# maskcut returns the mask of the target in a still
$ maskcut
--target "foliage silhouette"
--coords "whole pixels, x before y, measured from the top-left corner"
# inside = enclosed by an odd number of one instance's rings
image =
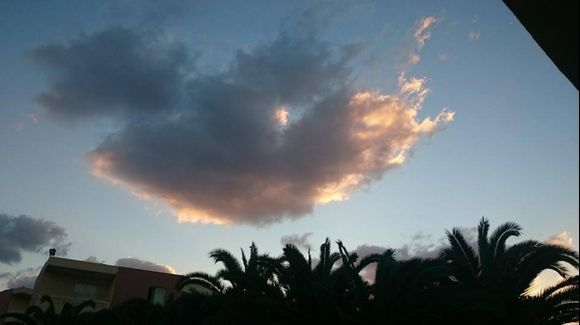
[[[530,240],[508,245],[507,241],[521,235],[522,228],[514,223],[504,223],[491,232],[488,220],[482,217],[478,227],[477,241],[472,244],[458,228],[446,232],[448,244],[435,259],[415,258],[400,260],[393,249],[359,258],[356,253],[350,253],[341,241],[336,242],[338,250],[333,253],[331,241],[327,239],[320,246],[318,261],[314,265],[310,250],[305,254],[293,245],[287,244],[279,258],[260,253],[253,242],[248,255],[241,249],[241,261],[224,249],[210,251],[210,258],[223,267],[214,275],[202,272],[194,272],[184,275],[175,285],[183,293],[176,299],[171,299],[164,306],[154,305],[144,300],[132,300],[106,310],[87,312],[86,307],[94,307],[94,303],[87,302],[77,306],[65,305],[60,313],[56,313],[51,298],[43,297],[43,307],[32,306],[23,314],[4,314],[0,319],[11,319],[21,324],[190,324],[208,325],[216,324],[339,324],[391,324],[395,325],[426,324],[525,324],[550,325],[578,321],[579,303],[579,277],[571,272],[578,272],[579,262],[578,253],[566,247]],[[536,293],[531,292],[532,281],[546,269],[562,275],[562,282]],[[374,265],[374,282],[370,283],[361,275],[370,265]]]

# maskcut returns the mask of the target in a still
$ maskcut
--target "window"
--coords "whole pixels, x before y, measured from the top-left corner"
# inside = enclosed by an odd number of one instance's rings
[[[79,283],[78,283],[74,285],[73,292],[73,297],[77,299],[84,300],[95,300],[96,298],[96,286],[94,285]]]
[[[163,306],[165,302],[165,288],[153,287],[152,286],[149,290],[149,296],[148,300],[153,304],[157,304]]]

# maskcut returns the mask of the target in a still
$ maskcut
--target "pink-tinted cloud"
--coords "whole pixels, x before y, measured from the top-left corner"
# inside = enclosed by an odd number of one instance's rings
[[[548,243],[552,244],[566,247],[571,248],[573,247],[573,239],[570,234],[570,233],[566,231],[563,231],[550,237],[547,241]]]
[[[419,53],[423,48],[431,37],[431,31],[436,24],[441,21],[441,18],[436,17],[432,16],[428,16],[419,20],[416,24],[413,30],[413,40],[410,46],[410,49],[405,53],[406,59],[403,65],[403,69],[405,69],[409,66],[417,64],[421,58]]]
[[[430,29],[441,19],[433,16],[429,16],[422,19],[418,22],[414,32],[414,36],[417,46],[419,50],[423,48],[428,40],[431,38],[431,33]]]

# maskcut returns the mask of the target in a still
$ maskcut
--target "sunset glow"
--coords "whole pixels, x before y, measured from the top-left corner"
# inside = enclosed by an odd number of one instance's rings
[[[282,289],[274,301],[285,307],[314,306],[291,289],[304,288],[306,297],[327,297],[329,324],[352,319],[364,323],[395,323],[406,318],[380,319],[372,311],[400,309],[386,305],[390,297],[375,298],[377,269],[401,272],[414,263],[421,267],[440,262],[446,280],[418,286],[422,298],[450,284],[478,283],[478,288],[500,288],[472,299],[492,299],[478,305],[493,309],[506,301],[522,304],[523,316],[530,300],[523,299],[578,274],[579,226],[579,104],[577,79],[541,41],[542,35],[562,47],[565,58],[577,48],[565,36],[576,28],[549,29],[570,22],[565,1],[539,11],[541,38],[509,2],[530,9],[536,4],[524,1],[252,1],[126,1],[16,0],[0,2],[0,288],[2,303],[10,288],[28,287],[33,290],[47,260],[70,260],[110,269],[132,268],[164,273],[171,279],[190,272],[208,275],[209,282],[194,280],[217,301],[231,294],[217,284],[231,285],[222,272],[223,263],[208,256],[218,248],[249,260],[252,250],[276,259],[263,283]],[[351,274],[333,287],[311,270],[326,253],[344,254],[327,270]],[[288,252],[303,268],[307,285],[292,283],[298,277],[281,275],[292,259],[278,259]],[[499,274],[485,274],[508,259],[491,259],[514,247],[533,253],[515,253]],[[241,286],[240,294],[269,299],[267,289]],[[363,302],[349,309],[353,286],[361,285]],[[401,291],[387,291],[398,297],[416,293],[401,280]],[[346,252],[358,254],[351,273]],[[251,268],[239,259],[240,279]],[[377,260],[366,266],[356,266],[368,255]],[[471,301],[458,293],[455,307]],[[378,256],[387,264],[403,268],[380,268]],[[525,260],[539,252],[538,262]],[[300,323],[317,323],[306,317]],[[199,322],[215,323],[218,318]]]

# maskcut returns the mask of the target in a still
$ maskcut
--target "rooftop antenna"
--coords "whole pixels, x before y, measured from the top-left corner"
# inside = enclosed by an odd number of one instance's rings
[[[50,257],[54,257],[56,253],[56,249],[54,248],[50,248],[49,251],[49,255]]]

